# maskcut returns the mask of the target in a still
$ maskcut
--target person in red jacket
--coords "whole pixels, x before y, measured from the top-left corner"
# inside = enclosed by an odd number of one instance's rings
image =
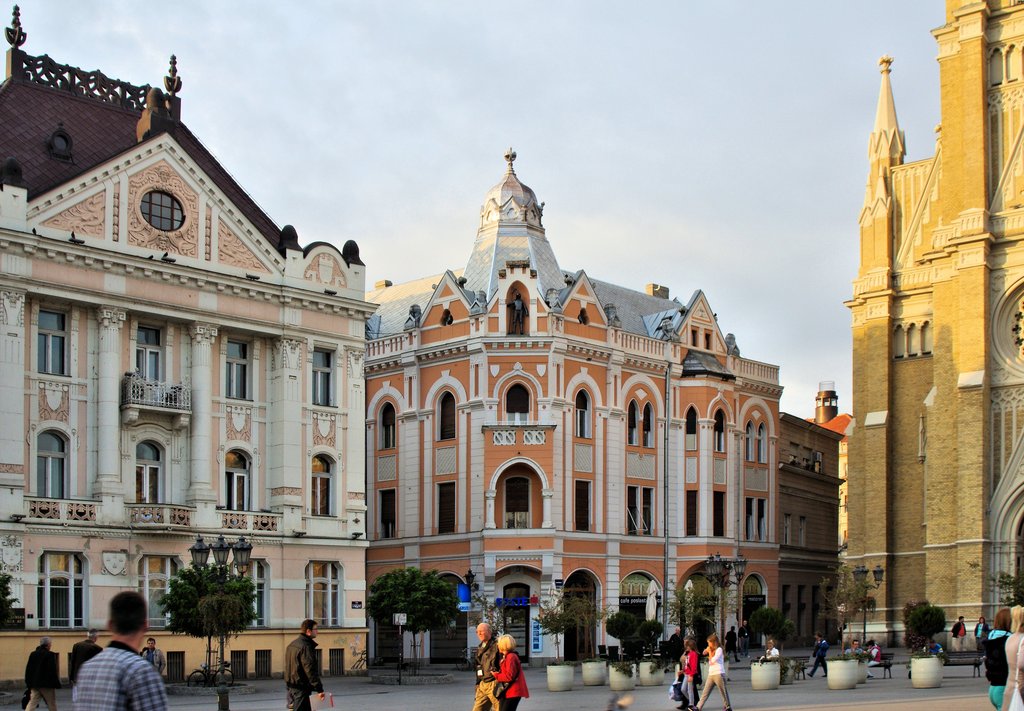
[[[699,656],[696,650],[696,643],[693,637],[687,636],[684,641],[684,651],[680,659],[682,668],[676,678],[681,682],[684,697],[683,702],[678,708],[684,711],[697,703],[695,676],[699,670]]]
[[[516,711],[521,698],[528,698],[529,694],[520,659],[515,652],[516,642],[512,636],[506,634],[499,637],[497,641],[497,649],[501,657],[500,668],[492,674],[496,682],[511,682],[506,693],[499,701],[498,711]]]

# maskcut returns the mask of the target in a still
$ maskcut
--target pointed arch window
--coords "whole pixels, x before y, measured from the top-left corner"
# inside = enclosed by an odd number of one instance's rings
[[[643,409],[643,418],[642,422],[643,430],[643,446],[647,448],[654,448],[654,425],[653,408],[651,404],[647,402]]]
[[[716,410],[714,417],[714,451],[720,453],[725,452],[725,417],[722,410]]]
[[[635,401],[630,401],[627,413],[627,443],[630,445],[639,445],[638,422],[638,408]]]
[[[448,440],[455,439],[456,435],[456,405],[454,395],[449,392],[445,392],[441,397],[439,405],[439,440]]]
[[[530,410],[530,398],[529,391],[522,384],[515,384],[510,387],[506,393],[505,399],[506,421],[516,424],[525,424],[528,422]]]
[[[63,436],[53,431],[45,431],[39,435],[37,442],[37,473],[36,490],[38,496],[53,498],[65,498],[68,493],[67,443]]]
[[[744,445],[744,460],[750,462],[754,461],[755,433],[754,426],[752,421],[748,421],[745,428]]]
[[[576,424],[576,437],[581,438],[590,438],[592,430],[591,427],[591,417],[590,398],[588,394],[585,390],[580,390],[577,394],[575,400],[576,416],[575,420]]]
[[[767,463],[768,459],[767,427],[763,423],[758,426],[757,433],[757,461],[760,463]]]
[[[893,354],[894,358],[899,359],[903,358],[906,353],[906,337],[902,325],[897,325],[894,330],[893,335]]]
[[[920,331],[921,351],[922,355],[931,355],[933,348],[933,335],[930,322],[925,321],[921,326]]]
[[[685,449],[689,451],[697,450],[697,412],[692,406],[686,411],[685,424]]]
[[[391,449],[395,447],[396,439],[396,426],[395,407],[388,402],[381,408],[380,421],[380,449]]]
[[[906,333],[906,353],[907,357],[919,355],[919,345],[918,330],[915,323],[907,326]]]
[[[530,528],[530,512],[529,508],[530,498],[529,480],[524,477],[509,477],[505,483],[505,528]]]
[[[143,441],[136,446],[136,503],[143,503],[154,504],[161,502],[162,466],[162,450],[152,441]]]

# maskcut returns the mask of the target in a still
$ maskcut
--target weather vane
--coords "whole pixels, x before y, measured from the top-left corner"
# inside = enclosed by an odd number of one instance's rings
[[[25,42],[27,38],[27,34],[23,31],[20,18],[20,8],[16,4],[13,9],[12,26],[5,29],[6,39],[11,46],[16,48],[22,46]]]
[[[164,78],[164,86],[172,99],[182,88],[182,81],[178,74],[176,56],[172,54],[170,58],[169,75]]]

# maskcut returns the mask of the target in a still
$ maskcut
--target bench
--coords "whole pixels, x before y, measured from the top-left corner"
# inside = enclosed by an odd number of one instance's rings
[[[984,660],[984,656],[976,651],[960,651],[958,652],[946,652],[946,657],[945,666],[973,666],[973,677],[981,677],[981,667]]]
[[[869,671],[873,668],[882,668],[882,678],[892,678],[892,671],[891,673],[894,657],[894,653],[888,652],[889,653],[883,652],[881,654],[880,662],[873,667],[869,667]]]
[[[806,670],[807,662],[803,659],[791,659],[789,663],[792,671],[792,677],[795,681],[798,677],[806,680]]]

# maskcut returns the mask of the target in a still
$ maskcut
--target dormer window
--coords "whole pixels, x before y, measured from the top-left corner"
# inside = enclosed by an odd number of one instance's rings
[[[162,191],[150,191],[143,196],[140,207],[143,216],[150,225],[161,231],[175,231],[181,228],[184,222],[184,215],[181,203],[170,194]]]
[[[47,146],[51,157],[57,160],[68,162],[72,162],[72,147],[73,143],[71,137],[64,129],[61,123],[58,127],[51,135],[48,141]]]

